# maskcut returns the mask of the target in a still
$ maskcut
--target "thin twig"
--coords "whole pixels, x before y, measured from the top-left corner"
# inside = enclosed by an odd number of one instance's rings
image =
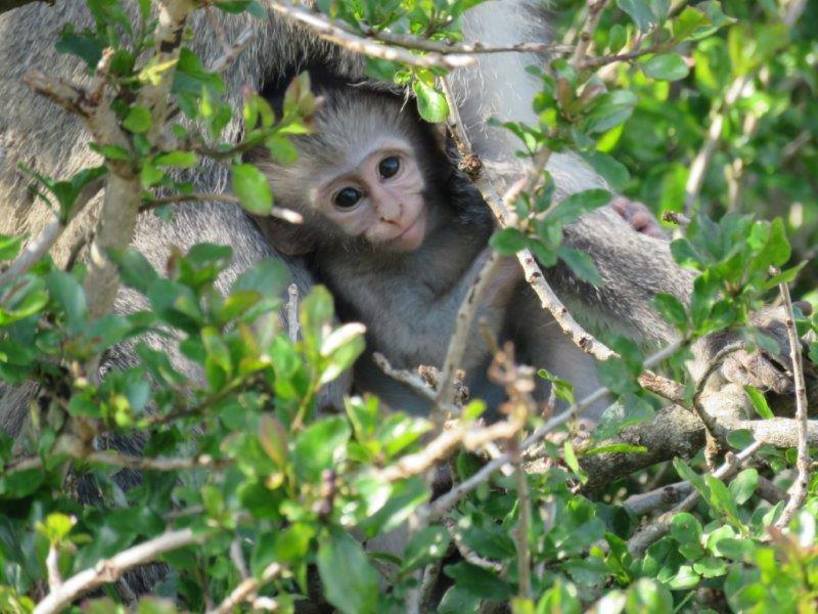
[[[577,44],[570,62],[573,66],[578,67],[582,65],[591,43],[593,39],[593,35],[599,23],[601,14],[607,3],[607,0],[587,0],[588,11],[586,17],[577,37]]]
[[[526,249],[515,254],[523,267],[525,278],[540,300],[542,307],[550,312],[561,328],[581,350],[601,360],[605,360],[617,354],[587,332],[573,317],[557,296],[545,279],[539,266],[530,250]],[[547,155],[544,150],[536,165],[526,174],[526,178],[515,183],[502,198],[496,195],[492,182],[482,177],[478,178],[477,185],[502,229],[516,223],[516,216],[507,203],[526,186],[533,187],[532,181],[537,181],[547,160]],[[461,122],[452,125],[452,130],[459,147],[465,148],[468,140]],[[456,102],[450,97],[449,88],[447,96],[450,109],[456,106]],[[543,166],[538,168],[540,161]]]
[[[512,458],[515,465],[517,505],[518,509],[518,521],[513,533],[517,551],[518,594],[521,599],[529,599],[531,595],[531,555],[529,545],[529,529],[531,522],[530,500],[528,486],[528,477],[522,461],[519,437],[512,441]]]
[[[299,294],[298,286],[294,283],[288,286],[287,319],[289,339],[293,342],[297,342],[299,335],[299,323],[298,316]]]
[[[224,54],[213,63],[209,69],[212,72],[216,72],[220,73],[225,71],[238,57],[243,50],[252,42],[255,36],[254,30],[257,26],[255,22],[243,30],[238,36],[235,42],[226,49]]]
[[[288,2],[272,2],[269,8],[289,19],[307,25],[318,36],[355,53],[359,53],[375,58],[398,62],[424,68],[437,67],[451,69],[472,65],[475,61],[474,56],[462,54],[444,54],[430,51],[424,55],[418,55],[400,47],[385,45],[361,36],[315,12],[293,5]]]
[[[63,582],[57,590],[50,591],[38,604],[32,614],[56,614],[83,594],[104,584],[115,582],[128,570],[136,566],[157,560],[164,553],[188,546],[202,543],[207,538],[207,533],[196,533],[189,528],[179,530],[169,531],[157,537],[122,551],[110,558],[98,561],[93,567],[82,571]]]
[[[665,508],[678,503],[692,491],[692,485],[686,481],[682,481],[673,484],[669,484],[645,493],[630,496],[623,502],[622,506],[631,514],[637,517],[643,516],[653,512],[661,508]]]
[[[426,444],[422,451],[402,457],[393,464],[377,472],[377,478],[381,481],[394,481],[411,477],[425,472],[443,460],[448,459],[459,446],[472,451],[482,448],[486,443],[501,440],[507,440],[512,438],[524,427],[524,421],[511,418],[504,421],[499,421],[487,426],[463,425],[458,423],[446,429],[434,439]]]
[[[242,602],[255,599],[255,592],[261,587],[276,578],[282,575],[285,569],[279,562],[273,562],[266,567],[262,573],[260,578],[249,577],[242,581],[219,606],[208,611],[208,614],[229,614],[237,609]]]
[[[456,485],[448,492],[419,510],[418,514],[425,517],[428,522],[434,522],[443,516],[466,495],[489,479],[493,473],[508,463],[512,462],[511,454],[505,453],[489,462],[469,478]],[[522,453],[539,443],[550,433],[582,413],[586,409],[609,394],[607,387],[601,387],[596,390],[558,415],[550,419],[538,428],[522,442],[520,449]],[[644,367],[651,367],[668,357],[668,348],[664,348],[658,352],[647,358],[644,363]]]
[[[502,575],[505,570],[502,564],[496,561],[491,560],[481,556],[465,543],[462,533],[456,523],[450,519],[445,519],[444,524],[448,531],[457,550],[463,558],[465,560],[472,565],[491,572]]]
[[[807,398],[801,350],[801,342],[795,327],[792,301],[787,283],[781,283],[779,287],[785,310],[785,316],[784,323],[786,327],[789,345],[795,391],[796,409],[796,417],[798,438],[796,466],[798,475],[788,491],[788,500],[785,507],[776,523],[776,527],[781,528],[786,527],[806,498],[809,479],[810,465],[808,434],[809,427]]]
[[[53,591],[57,590],[62,586],[63,582],[59,568],[59,552],[55,543],[51,543],[48,552],[46,559],[46,564],[47,570],[49,591]]]
[[[571,53],[574,48],[569,45],[535,42],[522,42],[505,45],[487,46],[479,42],[458,42],[454,43],[422,38],[410,35],[375,29],[365,24],[359,24],[364,35],[396,47],[400,47],[412,50],[419,50],[444,54],[483,54],[506,53],[533,53],[566,54]]]
[[[456,393],[454,384],[456,376],[456,372],[460,369],[476,313],[480,305],[484,292],[499,271],[502,257],[493,250],[470,287],[459,308],[456,317],[454,330],[450,339],[437,390],[436,401],[441,406],[449,405],[454,403]]]
[[[230,558],[243,580],[248,578],[250,574],[245,561],[241,545],[241,538],[237,536],[231,543],[229,552],[230,554]]]
[[[235,195],[223,193],[213,193],[198,192],[187,194],[178,194],[155,198],[143,203],[140,208],[140,211],[146,211],[170,204],[189,202],[220,202],[235,205],[241,205],[240,201]],[[269,215],[286,221],[290,223],[297,224],[303,223],[303,216],[299,213],[291,209],[273,206]]]

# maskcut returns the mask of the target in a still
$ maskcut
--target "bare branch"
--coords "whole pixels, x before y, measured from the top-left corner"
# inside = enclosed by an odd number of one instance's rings
[[[169,531],[157,537],[127,549],[110,558],[98,561],[93,568],[82,571],[68,579],[56,590],[51,591],[38,604],[34,610],[34,614],[56,614],[83,594],[104,584],[115,582],[128,570],[136,566],[157,560],[163,554],[184,547],[201,543],[208,537],[206,533],[196,533],[189,528],[179,530]]]
[[[638,517],[646,515],[660,509],[669,507],[676,504],[691,493],[692,487],[689,482],[685,481],[675,483],[663,486],[649,492],[630,496],[623,503],[623,507],[631,514]]]
[[[537,295],[543,307],[551,313],[562,329],[580,349],[600,360],[605,360],[617,354],[596,339],[577,322],[556,295],[545,279],[540,268],[529,249],[525,249],[516,254],[523,268],[526,279]],[[502,228],[515,225],[516,217],[509,205],[524,189],[533,187],[540,178],[548,157],[548,150],[542,150],[534,164],[524,178],[514,183],[502,198],[498,197],[494,188],[493,178],[486,178],[484,172],[476,182],[478,187]],[[469,142],[462,123],[458,121],[452,127],[459,147],[465,148]],[[447,87],[447,96],[450,109],[457,107]],[[469,150],[467,154],[474,155]]]
[[[251,577],[242,581],[218,607],[208,611],[208,614],[229,614],[234,611],[245,601],[251,601],[255,599],[255,592],[262,586],[276,578],[281,576],[285,569],[279,562],[273,562],[266,567],[258,579]]]
[[[48,577],[48,586],[50,591],[54,591],[59,589],[63,583],[62,577],[59,568],[59,552],[55,543],[50,543],[49,550],[46,559],[46,565]]]
[[[531,507],[528,485],[528,476],[522,461],[519,438],[515,438],[512,442],[511,453],[515,468],[517,503],[519,514],[517,523],[513,531],[513,535],[517,551],[518,594],[521,599],[531,599],[531,555],[529,545],[529,529],[531,522]]]
[[[482,54],[505,53],[533,53],[566,54],[571,53],[574,49],[571,45],[552,44],[537,42],[522,42],[508,45],[494,46],[486,46],[479,42],[462,42],[452,43],[427,39],[405,34],[395,33],[384,30],[377,30],[361,23],[361,29],[365,35],[396,47],[400,47],[412,50],[419,50],[444,54]]]
[[[792,301],[787,283],[781,283],[779,287],[785,311],[785,324],[789,343],[796,400],[797,446],[797,457],[796,461],[797,475],[788,492],[788,501],[780,517],[776,522],[776,527],[782,528],[787,526],[797,510],[803,504],[806,497],[809,479],[810,465],[809,444],[808,439],[810,422],[808,418],[808,407],[806,387],[801,350],[801,342],[795,327]]]
[[[107,256],[108,251],[130,244],[135,230],[140,201],[141,186],[135,170],[124,164],[109,164],[112,171],[106,189],[97,233],[91,246],[85,287],[91,317],[98,317],[108,312],[118,289],[119,279],[116,265]],[[194,5],[190,0],[163,0],[159,5],[158,23],[154,36],[155,49],[152,58],[156,66],[164,67],[156,81],[145,84],[138,93],[136,103],[150,111],[152,118],[151,127],[145,136],[154,144],[159,141],[170,110],[170,92],[181,47],[185,25]],[[110,100],[103,99],[90,118],[92,132],[99,143],[118,145],[130,150],[129,141],[120,128],[117,118],[111,107]],[[104,80],[106,71],[98,70],[99,78]]]
[[[440,405],[449,405],[454,403],[456,393],[454,385],[456,373],[461,365],[477,311],[481,303],[481,299],[487,287],[497,274],[502,258],[497,252],[492,251],[481,270],[466,294],[458,310],[456,317],[454,330],[450,339],[443,367],[440,376],[437,389],[436,402]]]
[[[299,331],[298,309],[299,297],[299,293],[297,285],[293,283],[288,286],[287,318],[288,322],[288,333],[289,339],[293,342],[298,341]]]
[[[466,544],[463,538],[462,533],[456,523],[450,519],[444,519],[444,523],[451,536],[456,549],[467,562],[475,566],[497,574],[502,575],[505,570],[502,564],[496,561],[491,560],[481,556]]]
[[[461,445],[468,450],[478,450],[487,443],[499,440],[508,440],[518,433],[523,426],[524,421],[510,419],[505,421],[500,421],[484,427],[472,425],[463,425],[458,422],[446,429],[434,439],[426,444],[422,451],[402,457],[395,463],[377,472],[378,480],[395,481],[423,473],[431,468],[441,461],[447,459]]]
[[[359,53],[367,56],[425,68],[436,67],[451,69],[467,66],[476,62],[473,56],[461,54],[446,54],[435,52],[429,52],[424,55],[417,55],[401,47],[385,45],[360,36],[338,23],[330,21],[322,15],[291,4],[277,1],[271,3],[270,8],[284,17],[308,26],[316,35],[355,53]]]
[[[588,0],[587,5],[589,9],[582,27],[577,37],[577,44],[570,62],[576,67],[580,67],[583,63],[593,38],[594,32],[598,26],[601,14],[607,3],[607,0]]]
[[[253,40],[255,36],[255,32],[256,24],[254,23],[243,30],[239,35],[236,40],[229,48],[224,51],[226,52],[210,66],[209,71],[223,73],[229,66],[233,64],[240,54]]]
[[[478,471],[469,478],[454,486],[451,490],[423,508],[418,514],[426,516],[427,521],[434,522],[444,515],[466,495],[490,478],[492,474],[506,464],[511,462],[512,458],[509,453],[505,453],[500,456],[491,460]],[[579,402],[573,405],[559,415],[552,418],[542,425],[526,438],[521,445],[522,452],[540,442],[551,432],[575,417],[579,413],[609,393],[606,388],[600,388]]]
[[[235,195],[223,193],[207,193],[198,192],[187,194],[177,194],[169,196],[159,197],[142,204],[139,211],[145,211],[154,209],[165,205],[186,202],[220,202],[240,206],[240,201]],[[291,209],[273,206],[269,214],[270,216],[278,218],[294,224],[299,224],[303,223],[303,216],[299,213]]]

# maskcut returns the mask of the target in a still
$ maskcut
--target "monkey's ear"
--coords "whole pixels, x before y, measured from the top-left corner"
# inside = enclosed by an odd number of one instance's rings
[[[266,240],[280,253],[291,256],[304,255],[315,250],[317,236],[306,224],[294,224],[272,217],[263,217],[253,216]]]

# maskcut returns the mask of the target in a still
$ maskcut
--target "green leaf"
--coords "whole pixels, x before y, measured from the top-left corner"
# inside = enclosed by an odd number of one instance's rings
[[[593,151],[589,152],[581,152],[582,157],[606,182],[614,191],[620,192],[624,190],[631,178],[630,174],[627,167],[612,156],[602,151]],[[613,134],[615,131],[611,131],[607,134]],[[598,148],[602,147],[598,142]]]
[[[303,479],[307,481],[316,482],[320,479],[322,471],[332,468],[335,463],[346,455],[346,445],[351,435],[351,430],[346,420],[341,417],[329,417],[320,420],[310,425],[299,434],[295,442],[293,457],[296,472]]]
[[[273,198],[270,186],[264,174],[251,164],[235,164],[232,168],[232,179],[233,191],[239,199],[243,208],[252,214],[261,216],[268,215],[271,211],[273,203]]]
[[[273,135],[265,140],[265,145],[268,149],[272,158],[279,163],[283,165],[289,165],[295,163],[298,157],[298,152],[295,146],[290,139],[284,137]]]
[[[88,33],[75,33],[73,24],[66,24],[55,47],[59,53],[70,54],[77,56],[84,61],[92,72],[95,70],[102,56],[103,51],[107,45],[103,39],[92,34]]]
[[[671,529],[670,533],[672,537],[681,544],[692,543],[699,544],[702,536],[702,527],[698,520],[691,514],[683,512],[674,515],[671,521]]]
[[[649,30],[651,26],[656,23],[656,19],[647,0],[617,0],[616,3],[621,10],[628,14],[640,31],[645,32]]]
[[[648,448],[646,446],[633,444],[621,443],[616,444],[600,445],[584,451],[581,456],[586,456],[602,454],[643,454],[648,452]]]
[[[126,285],[135,289],[144,294],[147,292],[151,285],[158,277],[157,273],[144,255],[134,248],[129,247],[124,250],[112,250],[109,255],[118,268],[122,282]]]
[[[148,132],[152,125],[152,117],[150,112],[147,108],[139,106],[132,106],[122,122],[122,126],[127,130],[135,134],[142,134]]]
[[[629,587],[627,593],[626,610],[627,614],[642,614],[649,612],[652,614],[671,614],[673,611],[673,598],[669,590],[662,584],[651,579],[646,578],[642,578]]]
[[[22,246],[24,236],[15,236],[0,234],[0,260],[11,260],[16,258]]]
[[[501,601],[508,599],[514,592],[511,586],[495,574],[489,571],[465,562],[461,562],[444,567],[444,572],[448,577],[453,578],[458,586],[477,597]]]
[[[52,298],[60,305],[65,314],[69,330],[74,333],[80,332],[87,316],[86,299],[83,288],[73,276],[62,271],[56,270],[49,273],[45,280]]]
[[[335,330],[324,339],[319,351],[322,356],[328,359],[319,379],[319,384],[324,385],[334,380],[342,373],[351,367],[356,360],[364,351],[366,345],[364,335],[366,327],[358,322],[345,324]]]
[[[772,419],[774,415],[768,404],[766,399],[762,392],[750,385],[745,385],[744,388],[745,392],[750,400],[757,414],[763,419]]]
[[[689,68],[683,58],[677,54],[673,53],[656,55],[645,61],[640,63],[640,66],[646,75],[652,78],[669,81],[676,81],[685,78],[689,73]]]
[[[559,258],[563,260],[579,279],[588,283],[596,287],[602,285],[602,279],[590,255],[582,251],[567,247],[566,245],[560,245],[558,252]]]
[[[654,303],[662,316],[675,327],[679,329],[685,329],[687,326],[687,314],[684,306],[674,295],[663,293],[658,293],[654,299]]]
[[[378,610],[378,574],[370,564],[359,543],[340,529],[332,528],[326,538],[321,539],[317,557],[318,568],[324,589],[324,595],[329,602],[345,614],[375,614]]]
[[[418,531],[407,546],[401,571],[403,573],[416,569],[433,561],[441,559],[446,554],[451,538],[448,530],[440,526],[430,526]]]
[[[592,189],[574,193],[566,197],[547,214],[547,218],[549,222],[558,223],[562,225],[567,225],[583,215],[608,204],[611,198],[611,194],[607,190],[599,189]]]
[[[742,505],[748,501],[752,496],[757,488],[759,475],[755,468],[749,468],[740,472],[731,482],[729,486],[729,490],[737,504]]]
[[[518,229],[509,227],[498,231],[494,233],[490,240],[490,245],[502,255],[510,256],[521,250],[526,248],[527,244],[527,240],[524,234]]]
[[[583,124],[584,131],[590,135],[603,133],[625,122],[631,115],[638,101],[637,97],[633,92],[625,90],[617,90],[597,97],[592,103]]]
[[[199,164],[199,158],[195,152],[177,150],[156,156],[153,161],[156,166],[163,167],[192,168]]]
[[[712,578],[721,576],[726,574],[728,569],[726,561],[715,557],[705,557],[693,563],[693,570],[704,578]]]
[[[445,96],[433,87],[428,85],[419,79],[415,79],[412,85],[413,91],[417,99],[417,105],[420,116],[426,121],[432,123],[440,123],[447,120],[449,113],[449,108]]]

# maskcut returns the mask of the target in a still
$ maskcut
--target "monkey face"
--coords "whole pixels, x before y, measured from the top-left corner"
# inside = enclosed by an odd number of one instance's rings
[[[321,213],[339,227],[345,234],[364,239],[370,244],[389,251],[408,252],[419,248],[427,234],[428,213],[424,195],[425,181],[414,150],[408,142],[395,138],[375,144],[355,157],[349,152],[346,167],[323,181],[315,192],[315,205]]]

